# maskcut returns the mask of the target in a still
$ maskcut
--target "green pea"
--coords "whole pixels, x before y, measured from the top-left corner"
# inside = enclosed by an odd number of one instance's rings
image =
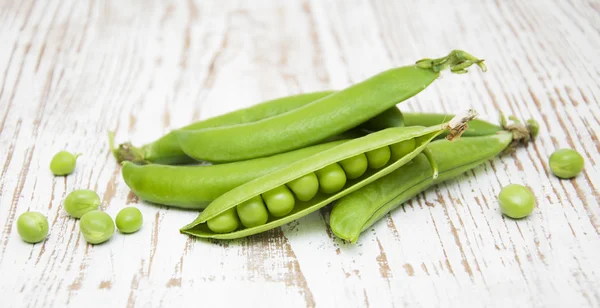
[[[134,207],[126,207],[119,211],[115,219],[118,230],[123,233],[133,233],[138,231],[141,227],[143,223],[143,217],[141,212],[138,208]]]
[[[86,213],[90,211],[98,209],[101,202],[99,197],[95,191],[84,189],[78,189],[80,190],[75,190],[70,193],[67,196],[64,202],[63,206],[66,212],[72,217],[79,218]]]
[[[399,159],[412,152],[416,147],[416,141],[413,137],[413,139],[406,140],[401,142],[390,145],[391,154],[391,158],[393,162]]]
[[[339,162],[345,173],[348,179],[355,179],[359,177],[364,174],[368,167],[368,163],[367,156],[363,153],[346,159]]]
[[[331,194],[335,193],[339,191],[343,188],[346,183],[347,178],[342,168],[339,164],[335,163],[316,171],[316,174],[319,180],[320,190],[322,193]]]
[[[48,226],[48,222],[45,216],[38,212],[32,211],[21,214],[17,220],[17,230],[20,236],[25,242],[32,243],[37,243],[43,241],[47,236],[49,228]]]
[[[557,150],[550,156],[549,161],[550,169],[554,175],[560,178],[567,179],[575,177],[583,170],[584,164],[584,159],[577,151],[567,148]]]
[[[379,148],[366,152],[369,167],[373,169],[378,169],[386,165],[390,159],[391,155],[390,147],[389,146],[385,146],[380,148]]]
[[[67,175],[73,172],[75,168],[76,164],[76,159],[82,154],[72,154],[66,151],[61,151],[55,154],[50,163],[50,169],[53,174],[59,176]]]
[[[226,233],[231,232],[235,230],[239,227],[240,222],[236,212],[236,208],[232,208],[207,221],[207,225],[210,230],[216,233]]]
[[[294,193],[296,197],[301,201],[308,201],[312,199],[317,193],[319,189],[319,182],[316,174],[311,172],[311,173],[305,175],[286,184]]]
[[[281,217],[286,215],[292,211],[294,207],[295,203],[294,197],[289,189],[284,184],[262,194],[262,196],[270,213],[276,217]]]
[[[533,212],[535,205],[535,198],[532,192],[527,187],[517,184],[511,184],[504,187],[500,192],[498,198],[501,210],[506,216],[517,219],[525,217]]]
[[[104,242],[110,239],[114,233],[115,228],[113,220],[110,215],[102,211],[98,210],[93,210],[84,214],[80,219],[79,223],[81,232],[84,238],[88,243],[93,244],[99,244]]]
[[[242,224],[247,228],[263,225],[268,221],[269,215],[267,210],[261,197],[260,196],[256,196],[244,202],[237,206],[237,213],[240,219]]]

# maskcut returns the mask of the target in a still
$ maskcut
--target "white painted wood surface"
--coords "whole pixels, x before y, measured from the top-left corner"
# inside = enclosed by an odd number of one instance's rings
[[[249,306],[332,307],[596,307],[600,306],[600,106],[600,21],[600,2],[579,0],[485,1],[139,1],[19,1],[1,0],[0,9],[0,307],[161,307],[241,305]],[[323,210],[283,227],[252,238],[227,242],[204,242],[179,234],[178,228],[195,218],[197,213],[140,203],[126,187],[106,142],[107,130],[116,130],[118,140],[142,144],[180,126],[273,98],[300,92],[341,88],[392,66],[408,64],[422,57],[438,57],[458,47],[486,59],[489,69],[484,75],[473,68],[469,75],[447,76],[402,106],[402,110],[450,112],[472,106],[488,120],[496,120],[499,110],[541,122],[541,135],[534,144],[430,190],[393,212],[363,235],[357,245],[344,244],[327,230],[328,210]],[[88,246],[80,235],[77,222],[66,215],[61,204],[67,193],[78,188],[93,188],[103,198],[102,209],[112,215],[129,203],[140,207],[146,220],[141,232],[131,235],[116,234],[106,245]],[[495,199],[501,187],[511,182],[530,186],[539,201],[533,216],[519,222],[502,218]],[[559,147],[573,147],[585,156],[585,171],[574,180],[560,181],[549,174],[547,157]],[[37,210],[48,216],[52,232],[44,243],[33,245],[22,242],[15,230],[16,217],[26,210]],[[47,167],[51,156],[61,149],[83,152],[74,175],[53,178]]]

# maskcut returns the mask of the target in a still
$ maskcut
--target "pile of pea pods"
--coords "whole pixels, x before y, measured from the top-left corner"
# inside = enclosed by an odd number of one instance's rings
[[[416,95],[433,83],[444,69],[456,74],[465,74],[470,66],[475,65],[485,72],[486,68],[482,60],[460,50],[454,50],[444,57],[435,59],[422,59],[410,65],[389,69],[339,91],[320,91],[278,98],[192,124],[170,132],[153,142],[137,147],[128,142],[114,147],[114,136],[110,135],[110,147],[117,161],[122,164],[122,176],[129,188],[141,199],[151,203],[201,211],[196,219],[180,229],[181,233],[201,238],[234,239],[249,236],[276,228],[332,204],[329,226],[335,235],[348,242],[356,242],[361,233],[404,202],[432,186],[457,176],[503,153],[512,152],[519,145],[526,145],[536,137],[539,127],[533,119],[523,123],[512,116],[510,125],[503,117],[498,125],[477,119],[476,110],[461,111],[454,115],[426,113],[402,113],[397,105]],[[535,198],[528,188],[516,183],[503,188],[499,196],[499,207],[506,216],[517,219],[528,216],[535,208]],[[562,178],[573,178],[583,169],[583,157],[573,150],[561,149],[550,158],[550,166],[554,174]]]
[[[498,125],[475,119],[478,113],[473,110],[461,111],[455,115],[412,113],[402,113],[397,105],[416,95],[438,79],[442,70],[449,69],[451,73],[462,74],[473,64],[486,71],[483,61],[463,51],[455,50],[444,57],[436,59],[422,59],[411,65],[389,69],[341,90],[304,93],[276,99],[192,124],[169,133],[154,142],[138,147],[126,142],[113,149],[114,155],[121,164],[124,181],[139,198],[148,202],[201,211],[197,218],[180,229],[182,233],[202,238],[233,239],[254,235],[288,223],[332,204],[329,226],[335,234],[346,241],[355,242],[360,233],[393,209],[430,186],[458,175],[530,139],[532,126],[518,123]]]

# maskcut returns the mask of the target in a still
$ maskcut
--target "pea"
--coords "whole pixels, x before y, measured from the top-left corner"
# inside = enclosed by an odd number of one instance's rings
[[[319,180],[320,188],[321,193],[331,194],[339,191],[343,188],[346,183],[346,175],[340,164],[334,163],[323,168],[315,172]]]
[[[73,172],[75,168],[76,164],[76,159],[82,154],[72,154],[66,151],[61,151],[54,155],[50,163],[50,169],[53,174],[59,176],[67,175]]]
[[[93,210],[97,209],[101,203],[100,198],[97,193],[91,190],[83,189],[78,189],[80,190],[75,190],[70,193],[67,196],[64,202],[63,206],[66,212],[72,217],[79,218],[86,213]]]
[[[93,244],[99,244],[104,242],[110,239],[114,233],[115,228],[113,220],[110,215],[102,211],[98,210],[93,210],[88,212],[81,216],[79,223],[81,232],[84,238],[88,243]]]
[[[244,202],[237,206],[237,213],[240,219],[242,224],[247,228],[258,226],[265,224],[268,220],[269,214],[267,210],[261,197],[260,196],[256,196]]]
[[[517,184],[511,184],[503,187],[498,196],[499,203],[501,210],[506,216],[517,219],[525,217],[533,212],[535,205],[535,199],[533,194],[527,187]]]
[[[366,152],[369,167],[373,169],[378,169],[386,165],[390,159],[391,155],[390,148],[389,146],[385,146],[380,148],[379,148]]]
[[[126,207],[119,211],[115,219],[118,230],[123,233],[133,233],[138,231],[141,227],[143,223],[143,217],[141,212],[138,208],[134,207]]]
[[[560,178],[567,179],[576,177],[583,169],[584,165],[584,160],[582,156],[576,151],[572,149],[566,148],[557,150],[550,155],[549,161],[550,169],[554,175]]]
[[[316,174],[311,172],[311,173],[305,175],[286,184],[294,193],[296,197],[301,201],[308,201],[312,199],[317,193],[319,189],[319,182]]]
[[[295,203],[294,197],[290,191],[285,185],[281,185],[269,191],[265,192],[262,196],[270,213],[276,217],[281,217],[286,215],[292,211],[294,207]]]
[[[413,139],[406,140],[401,142],[390,145],[391,154],[391,158],[394,162],[395,161],[403,157],[414,150],[416,147],[416,141],[413,137]]]
[[[210,230],[216,233],[227,233],[236,230],[239,226],[240,221],[236,213],[236,208],[232,208],[207,221],[207,225]]]
[[[364,174],[368,167],[368,163],[367,156],[363,153],[357,155],[343,160],[339,163],[345,172],[348,179],[355,179],[359,177]]]
[[[38,212],[32,211],[21,214],[17,220],[17,230],[20,236],[25,242],[32,243],[37,243],[43,241],[47,237],[49,228],[47,219],[44,215]]]

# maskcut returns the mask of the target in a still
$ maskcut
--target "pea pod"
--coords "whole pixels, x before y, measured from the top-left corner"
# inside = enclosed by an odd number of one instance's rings
[[[463,51],[455,50],[445,57],[437,59],[423,59],[412,65],[390,69],[363,81],[291,111],[258,121],[243,124],[197,130],[178,130],[177,134],[181,148],[189,156],[199,160],[215,162],[222,162],[242,160],[265,156],[288,151],[314,144],[354,127],[366,121],[401,102],[419,93],[438,78],[441,70],[450,67],[451,71],[457,73],[464,73],[470,65],[475,64],[485,71],[484,62]]]
[[[205,238],[232,239],[252,235],[277,227],[315,211],[335,200],[393,171],[409,161],[424,150],[429,142],[447,129],[453,132],[448,138],[457,138],[465,128],[463,124],[476,115],[471,111],[465,115],[459,116],[448,123],[431,127],[390,128],[359,138],[348,141],[335,147],[306,158],[235,188],[217,198],[192,222],[181,229],[182,233]],[[374,155],[376,161],[387,160],[384,164],[377,163],[378,169],[366,169],[362,175],[349,180],[340,164],[344,161],[352,159],[362,164],[369,163],[363,159],[354,159],[384,148],[389,152],[391,145],[414,140],[415,147],[403,156],[390,159],[393,155]],[[243,217],[235,215],[235,209],[241,206],[246,208],[249,201],[253,207],[268,208],[269,218],[265,224],[240,227],[239,220],[244,221]],[[310,184],[302,185],[294,185],[301,180]],[[303,190],[295,191],[296,186],[301,186]],[[316,180],[319,185],[314,186]],[[243,212],[238,210],[238,214]]]
[[[190,209],[203,209],[213,200],[224,193],[242,184],[290,164],[301,159],[344,143],[347,140],[341,140],[305,148],[268,157],[245,161],[235,162],[227,164],[198,166],[174,166],[154,164],[140,165],[124,161],[122,169],[122,176],[125,182],[136,195],[143,200],[155,203]]]
[[[335,235],[349,242],[356,242],[360,234],[380,219],[386,214],[429,187],[433,185],[455,177],[497,156],[504,151],[510,151],[517,142],[527,143],[531,136],[523,134],[528,131],[522,127],[514,127],[507,131],[501,131],[492,135],[475,137],[464,137],[454,142],[449,142],[445,140],[434,141],[427,146],[431,157],[419,155],[411,162],[399,168],[388,175],[377,180],[362,188],[339,199],[333,207],[330,216],[330,227]],[[440,173],[435,180],[432,176],[436,170]]]
[[[191,124],[180,129],[182,130],[193,130],[252,122],[280,114],[300,107],[321,98],[334,93],[334,91],[321,91],[316,92],[294,95],[271,100],[246,108],[238,110]],[[137,163],[180,164],[191,163],[195,161],[184,153],[180,147],[175,132],[172,131],[155,141],[144,145],[140,147],[135,147],[129,142],[120,144],[118,148],[113,149],[113,153],[118,162],[129,161]]]
[[[249,107],[197,122],[181,128],[185,130],[194,130],[212,127],[220,127],[257,121],[283,113],[298,108],[335,92],[336,91],[320,91],[283,97],[271,100]],[[172,165],[193,163],[197,161],[183,153],[181,149],[175,133],[172,131],[155,141],[136,148],[129,141],[114,148],[111,134],[111,149],[118,162],[129,161],[140,164],[147,164],[151,163]],[[368,131],[379,130],[386,127],[397,126],[402,126],[402,113],[394,106],[360,126]],[[335,136],[326,141],[344,139],[347,135],[358,132],[349,132]]]

